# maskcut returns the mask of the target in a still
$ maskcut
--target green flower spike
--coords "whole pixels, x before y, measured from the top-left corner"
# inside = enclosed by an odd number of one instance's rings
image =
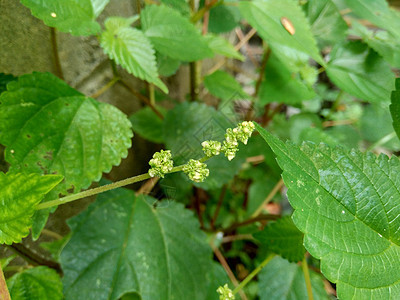
[[[217,289],[217,293],[220,293],[219,300],[235,300],[234,294],[233,293],[231,289],[230,290],[227,284],[225,284],[222,288],[221,286]]]
[[[221,149],[225,154],[225,156],[229,159],[227,160],[231,160],[235,157],[237,150],[238,152],[238,142],[236,137],[237,135],[238,134],[233,131],[237,128],[233,129],[229,128],[226,131],[225,137],[226,139],[223,143],[223,145]]]
[[[207,157],[210,157],[215,156],[220,154],[221,147],[221,143],[217,141],[208,140],[210,141],[205,141],[201,144],[203,147],[203,151]]]
[[[202,163],[198,160],[189,159],[191,160],[183,167],[183,171],[187,174],[190,179],[195,182],[203,182],[205,179],[209,174],[209,170],[207,169],[207,165],[204,163]]]
[[[149,166],[150,164],[151,168],[148,172],[148,173],[151,177],[155,177],[155,176],[164,178],[164,175],[172,170],[173,166],[172,156],[170,150],[162,150],[159,152],[154,153],[153,157],[149,162]]]
[[[245,144],[247,144],[247,142],[255,128],[253,122],[249,122],[245,121],[241,123],[239,123],[237,127],[233,129],[233,131],[236,135],[236,138]]]

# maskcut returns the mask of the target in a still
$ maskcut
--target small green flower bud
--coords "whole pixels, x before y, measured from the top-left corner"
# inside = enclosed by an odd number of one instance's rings
[[[154,153],[153,157],[149,162],[149,166],[150,164],[151,168],[148,172],[148,173],[151,177],[155,177],[155,176],[164,178],[164,175],[172,170],[173,166],[172,156],[170,150],[162,150],[159,152]]]
[[[207,165],[204,163],[202,163],[198,160],[189,159],[191,160],[183,167],[183,171],[187,174],[190,179],[195,182],[203,182],[205,179],[209,174],[209,170],[207,169]]]
[[[235,297],[231,289],[230,290],[227,284],[225,284],[222,288],[221,286],[217,289],[217,293],[219,293],[220,294],[219,299],[222,300],[235,300]]]
[[[222,148],[221,146],[221,151],[225,153],[225,156],[229,159],[227,160],[232,160],[235,156],[237,151],[239,150],[238,148],[238,144],[237,142],[231,143],[226,142],[228,141],[224,141],[223,144]]]
[[[241,123],[239,123],[237,127],[233,129],[233,133],[234,131],[236,135],[235,137],[239,140],[245,144],[247,144],[248,139],[252,134],[253,130],[254,132],[255,127],[253,122],[249,122],[245,121]]]
[[[203,147],[203,151],[207,157],[210,157],[214,156],[219,155],[221,148],[221,143],[217,141],[208,140],[210,141],[205,141],[201,144]]]

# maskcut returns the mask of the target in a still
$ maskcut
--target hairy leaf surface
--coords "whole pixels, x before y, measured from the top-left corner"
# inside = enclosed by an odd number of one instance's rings
[[[56,175],[50,175],[42,176],[38,174],[25,174],[19,173],[13,174],[0,172],[0,244],[7,243],[5,244],[19,243],[21,239],[29,234],[29,229],[32,225],[32,217],[35,211],[35,207],[51,189],[52,189],[62,180],[62,176]]]
[[[354,150],[349,151],[341,148],[331,148],[324,144],[317,145],[305,142],[301,147],[288,143],[284,143],[257,125],[257,129],[278,157],[278,162],[283,170],[283,178],[288,190],[289,201],[295,210],[293,217],[294,223],[304,234],[304,243],[306,248],[312,255],[321,260],[321,271],[330,281],[337,284],[338,297],[344,299],[396,299],[400,297],[400,268],[398,262],[400,258],[400,193],[398,189],[400,185],[400,160],[394,156],[390,159],[385,155],[376,156],[371,153],[364,153]]]
[[[61,261],[64,272],[65,299],[118,299],[126,293],[138,293],[142,300],[197,299],[205,299],[207,292],[207,275],[211,268],[211,250],[206,241],[206,236],[198,228],[198,223],[192,213],[184,209],[183,205],[173,202],[162,202],[156,210],[153,205],[157,200],[147,196],[135,197],[134,192],[124,189],[118,189],[100,195],[97,201],[84,212],[69,221],[73,235],[61,254]]]

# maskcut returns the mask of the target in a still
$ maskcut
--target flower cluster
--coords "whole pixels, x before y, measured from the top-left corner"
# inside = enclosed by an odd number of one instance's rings
[[[198,160],[190,159],[188,163],[183,167],[183,171],[187,174],[190,179],[195,182],[201,182],[205,180],[205,178],[209,175],[209,171],[206,164],[201,162]]]
[[[246,144],[247,144],[248,139],[251,135],[255,128],[254,123],[245,121],[238,124],[237,128],[232,129],[228,128],[225,135],[225,140],[221,149],[225,154],[225,155],[230,161],[234,158],[238,149],[238,140]]]
[[[217,141],[208,140],[210,141],[206,141],[202,142],[203,149],[202,149],[206,156],[209,157],[215,156],[220,154],[221,147],[221,143]]]
[[[153,157],[149,162],[149,166],[150,164],[151,168],[148,172],[148,173],[151,177],[155,177],[155,176],[164,178],[164,175],[172,170],[173,166],[172,156],[170,150],[162,150],[159,152],[154,153]]]
[[[235,297],[231,289],[230,290],[227,284],[225,284],[222,288],[221,286],[217,289],[217,293],[219,293],[220,294],[219,299],[222,300],[234,300],[235,298]]]

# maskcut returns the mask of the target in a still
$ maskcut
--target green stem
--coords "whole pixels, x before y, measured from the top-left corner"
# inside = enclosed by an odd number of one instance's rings
[[[96,92],[90,96],[92,98],[96,98],[103,94],[105,92],[110,88],[118,81],[121,79],[119,77],[115,77],[112,79],[105,85]]]
[[[56,28],[52,27],[50,27],[50,31],[52,47],[53,54],[56,72],[58,77],[63,80],[64,80],[64,77],[61,65],[58,51],[57,36]]]
[[[151,105],[155,106],[155,93],[154,84],[150,83],[149,82],[148,88],[149,94],[149,98]]]
[[[70,195],[68,196],[42,203],[36,206],[36,210],[39,210],[61,205],[87,197],[91,196],[121,187],[138,182],[151,178],[148,173],[143,174],[132,177],[122,180],[106,185],[91,189],[75,194]],[[174,167],[169,173],[172,173],[182,171],[185,165],[186,164]],[[203,162],[206,161],[209,157],[204,157],[199,161]]]
[[[9,300],[11,299],[9,293],[5,279],[1,266],[1,263],[0,265],[0,300]]]
[[[302,269],[304,274],[306,286],[308,296],[308,300],[312,300],[314,299],[312,291],[312,288],[310,276],[307,262],[306,257],[304,257],[302,263]]]
[[[371,151],[380,146],[388,142],[396,136],[396,134],[395,132],[391,132],[383,137],[379,140],[367,148],[366,151]]]
[[[270,254],[263,262],[246,277],[233,291],[233,295],[237,293],[247,285],[253,278],[255,276],[261,271],[261,269],[267,265],[275,255],[276,254]]]

